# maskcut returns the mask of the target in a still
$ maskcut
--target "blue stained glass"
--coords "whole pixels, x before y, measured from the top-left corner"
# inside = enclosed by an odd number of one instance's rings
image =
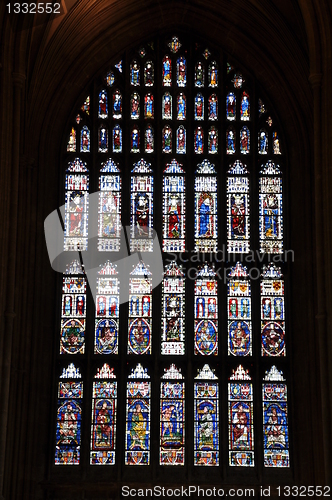
[[[108,131],[105,127],[101,126],[99,129],[98,147],[98,151],[102,153],[108,152]]]
[[[184,94],[180,93],[177,98],[177,120],[185,120],[186,118],[186,98]]]
[[[137,120],[139,118],[140,110],[140,97],[137,93],[133,93],[131,97],[131,119]]]
[[[145,134],[145,152],[148,153],[152,153],[154,150],[154,133],[153,129],[150,125],[146,127]]]
[[[235,154],[235,133],[233,128],[229,128],[227,131],[226,136],[227,154]]]
[[[132,130],[131,135],[131,152],[137,153],[138,151],[139,153],[140,139],[139,131],[136,127]]]
[[[266,131],[262,129],[261,131],[260,129],[258,140],[258,150],[259,154],[267,154],[268,152],[268,139]]]
[[[135,59],[131,64],[130,69],[130,84],[133,86],[139,86],[140,84],[140,68],[138,63]]]
[[[218,99],[216,95],[217,94],[212,94],[209,98],[208,103],[209,107],[208,108],[208,119],[212,121],[217,120],[218,118]]]
[[[185,87],[187,79],[186,74],[187,69],[186,66],[186,59],[182,56],[177,59],[177,83],[178,87]]]
[[[144,117],[147,119],[151,118],[150,119],[154,118],[154,99],[153,95],[149,94],[148,93],[145,97],[144,102]]]
[[[209,382],[200,382],[195,384],[194,389],[195,419],[194,464],[204,466],[214,466],[219,465],[219,429],[218,392],[218,384]]]
[[[122,118],[122,97],[121,93],[117,90],[113,93],[113,117],[114,119],[118,119]]]
[[[208,150],[209,154],[217,154],[218,152],[218,133],[215,127],[211,127],[209,131],[208,138]]]
[[[195,71],[195,86],[198,87],[203,87],[204,85],[204,66],[200,61],[196,64]]]
[[[99,106],[98,117],[102,119],[104,119],[108,117],[108,105],[107,92],[104,90],[102,90],[99,94]]]
[[[171,61],[170,56],[166,55],[163,60],[162,65],[162,78],[163,86],[167,86],[168,87],[172,85],[172,72]]]
[[[83,152],[90,152],[90,131],[87,126],[83,126],[83,127],[81,131],[81,138],[80,151]]]
[[[169,126],[165,126],[163,129],[162,134],[162,149],[164,153],[171,153],[172,151],[172,131],[170,127]]]
[[[250,118],[250,104],[248,92],[244,91],[241,98],[241,120],[246,121],[248,121]]]
[[[194,133],[194,143],[195,153],[198,154],[202,154],[204,150],[204,133],[202,127],[197,127]]]

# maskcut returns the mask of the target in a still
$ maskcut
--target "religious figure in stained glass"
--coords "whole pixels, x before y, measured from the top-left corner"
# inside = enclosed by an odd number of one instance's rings
[[[235,132],[233,128],[229,128],[227,131],[226,136],[226,140],[227,154],[235,154]]]
[[[162,151],[165,153],[171,153],[172,151],[172,131],[170,127],[169,126],[165,126],[162,131]]]
[[[113,129],[113,145],[112,143],[113,148],[113,152],[121,153],[122,151],[122,130],[120,126],[118,125],[116,125]]]
[[[131,119],[137,120],[139,118],[140,112],[140,96],[136,92],[132,94],[131,99]]]
[[[117,90],[113,93],[113,118],[116,119],[121,119],[122,117],[122,97],[121,93]]]
[[[135,59],[130,66],[130,84],[133,86],[139,86],[140,84],[140,71],[138,62]]]
[[[208,150],[209,154],[217,154],[218,152],[218,133],[215,127],[211,127],[209,130],[208,139]]]
[[[273,154],[277,155],[281,154],[281,152],[279,138],[277,131],[274,131],[273,134]]]
[[[252,355],[252,336],[251,313],[251,294],[250,283],[248,277],[247,269],[238,262],[231,270],[229,274],[228,291],[228,354],[235,356],[245,356]]]
[[[258,146],[258,150],[259,154],[267,154],[268,150],[268,140],[267,136],[266,131],[262,129],[259,133],[259,138],[258,142],[259,142]]]
[[[198,154],[202,154],[204,150],[204,135],[202,127],[198,127],[195,129],[194,136],[194,145],[195,153]]]
[[[154,118],[154,98],[152,94],[148,94],[145,96],[144,103],[144,116],[146,119],[150,119]]]
[[[217,120],[218,118],[218,99],[216,95],[217,94],[213,94],[209,97],[208,104],[208,119],[212,121]]]
[[[134,127],[132,130],[131,135],[131,152],[135,153],[139,152],[140,141],[140,137],[138,128]]]
[[[81,131],[81,136],[80,151],[83,152],[90,152],[90,131],[87,126],[83,126],[82,130]]]
[[[203,120],[204,118],[204,96],[203,98],[202,94],[197,94],[195,98],[195,112],[194,114],[195,120]]]
[[[162,62],[162,78],[163,86],[167,86],[168,87],[172,85],[172,75],[171,60],[169,56],[165,55]]]
[[[163,96],[162,101],[162,119],[169,120],[173,119],[172,118],[172,96],[168,93],[170,92],[166,92]]]
[[[185,120],[186,118],[186,98],[184,94],[182,93],[180,93],[177,97],[177,120]]]
[[[234,93],[233,92],[229,92],[226,98],[226,116],[228,120],[233,121],[236,119],[236,98]]]
[[[110,159],[101,167],[101,174],[99,180],[99,187],[100,191],[99,195],[98,218],[98,251],[119,251],[120,247],[121,219],[121,184],[120,171],[114,160]]]
[[[108,152],[108,129],[103,126],[101,126],[100,128],[99,126],[98,141],[98,152],[99,152],[103,153]]]
[[[163,251],[177,252],[185,250],[185,198],[184,193],[185,189],[184,176],[184,169],[174,160],[169,164],[167,165],[164,171],[163,188]]]
[[[209,87],[218,87],[218,67],[216,62],[214,61],[212,62],[211,62],[208,68],[208,83]]]
[[[198,61],[195,67],[195,86],[198,87],[203,87],[204,85],[204,67],[202,63],[202,62]]]
[[[65,227],[64,248],[66,251],[79,250],[87,250],[88,222],[88,200],[89,178],[88,171],[85,164],[77,157],[74,161],[70,162],[67,170],[65,187],[66,191],[65,198]]]
[[[240,132],[240,150],[241,154],[249,154],[250,150],[250,132],[248,128],[249,127],[243,126]]]
[[[241,109],[240,107],[241,114],[240,118],[244,121],[248,121],[250,118],[250,102],[248,93],[245,91],[243,91],[241,99]]]
[[[74,127],[72,127],[67,145],[67,152],[76,152],[76,131]]]
[[[186,85],[186,70],[187,72],[186,65],[186,59],[182,56],[177,59],[177,83],[178,87],[185,87]]]
[[[195,251],[209,252],[216,251],[217,241],[217,182],[214,165],[210,164],[206,159],[198,166],[197,175],[195,179]]]
[[[104,90],[102,90],[99,94],[99,102],[98,117],[102,119],[104,119],[108,117],[108,105],[107,92]]]
[[[186,131],[184,127],[182,126],[180,126],[177,130],[177,137],[176,150],[177,154],[185,154],[186,152]]]
[[[146,128],[145,133],[145,152],[148,153],[152,153],[154,150],[154,133],[153,129],[149,124]]]
[[[217,284],[215,270],[206,264],[199,271],[195,283],[195,354],[205,355],[218,354],[218,342],[217,297]]]
[[[148,61],[145,63],[144,70],[144,85],[147,86],[153,86],[154,82],[154,66],[152,61]]]
[[[227,184],[227,249],[228,253],[248,253],[250,248],[250,222],[249,215],[250,211],[249,204],[249,179],[247,176],[249,173],[246,167],[237,159],[228,171]]]

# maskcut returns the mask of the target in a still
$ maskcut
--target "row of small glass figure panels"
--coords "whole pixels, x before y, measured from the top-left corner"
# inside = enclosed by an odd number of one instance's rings
[[[210,380],[194,382],[194,406],[195,410],[194,433],[194,465],[213,466],[219,465],[219,384]],[[185,421],[185,383],[181,380],[160,382],[160,450],[159,461],[160,465],[184,465],[185,441],[184,437]],[[253,416],[253,391],[251,382],[235,381],[228,384],[229,465],[238,466],[254,466]],[[96,380],[93,384],[90,465],[108,465],[115,463],[117,382],[107,380]],[[284,383],[271,383],[263,384],[263,422],[264,444],[264,465],[268,467],[289,467],[287,399],[287,387]],[[146,381],[127,381],[127,388],[125,458],[126,465],[150,465],[150,428],[151,384]],[[80,460],[81,428],[81,401],[83,394],[83,382],[59,382],[57,429],[56,464],[78,464]]]
[[[232,154],[240,153],[242,154],[250,154],[250,131],[247,126],[243,126],[239,132],[239,137],[233,127],[229,127],[226,132],[226,154]],[[164,126],[162,130],[162,152],[171,154],[173,151],[173,131],[171,126]],[[203,154],[206,146],[204,128],[199,126],[194,131],[194,152],[197,154]],[[210,155],[218,153],[218,131],[215,126],[211,126],[208,131],[207,138],[207,151]],[[186,127],[180,126],[176,130],[176,154],[185,154],[187,151],[186,145],[187,141]],[[123,142],[122,129],[119,125],[113,126],[112,139],[112,152],[120,154],[123,150]],[[146,125],[144,132],[144,153],[151,153],[155,151],[154,138],[154,128],[150,125]],[[108,128],[101,126],[98,129],[98,152],[105,153],[109,152],[109,148]],[[136,127],[132,127],[130,134],[130,151],[138,154],[141,150],[140,128]],[[261,129],[258,134],[258,153],[264,155],[269,153],[269,135],[266,130]],[[85,153],[90,152],[91,148],[90,139],[90,131],[87,126],[83,126],[80,133],[80,152]],[[67,145],[67,152],[76,152],[77,148],[76,132],[75,128],[72,128]],[[275,156],[281,154],[279,138],[277,132],[273,130],[272,141],[272,152]],[[237,144],[239,144],[239,151]]]
[[[173,96],[167,91],[162,97],[162,112],[161,116],[163,120],[172,120],[173,116]],[[181,121],[186,120],[187,116],[187,99],[185,93],[179,93],[176,98],[176,120]],[[112,94],[112,115],[113,119],[122,119],[123,115],[122,102],[122,95],[118,89]],[[199,121],[204,120],[205,102],[205,98],[200,92],[194,98],[194,120]],[[231,92],[226,95],[226,119],[230,121],[236,120],[236,95]],[[218,120],[218,98],[216,94],[211,94],[208,99],[207,114],[207,119],[213,121]],[[250,104],[248,92],[243,91],[241,98],[240,108],[240,120],[245,121],[250,121]],[[155,115],[154,109],[155,107],[154,95],[150,93],[144,95],[144,119],[153,119]],[[130,118],[137,121],[140,117],[140,96],[137,92],[131,93],[130,106]],[[99,95],[98,118],[103,119],[108,118],[108,100],[106,91],[102,90]]]

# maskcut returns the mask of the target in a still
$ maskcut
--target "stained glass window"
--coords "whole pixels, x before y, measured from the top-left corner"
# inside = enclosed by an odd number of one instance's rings
[[[122,96],[120,92],[121,91],[116,90],[113,94],[113,118],[116,119],[121,119],[122,117]]]
[[[216,62],[214,61],[212,62],[211,62],[208,68],[208,85],[213,88],[218,87],[218,66]]]
[[[140,113],[140,96],[136,92],[132,94],[131,99],[131,119],[135,119],[136,121],[139,117]]]
[[[144,116],[146,119],[150,119],[154,118],[154,98],[152,94],[147,94],[146,96],[145,94],[144,105]]]
[[[217,180],[215,166],[205,159],[198,167],[196,171],[195,184],[195,251],[204,252],[217,252]]]
[[[204,132],[202,127],[197,127],[194,132],[194,150],[196,154],[202,154],[204,151]]]
[[[80,465],[81,434],[81,424],[83,389],[83,383],[81,380],[81,375],[79,370],[72,362],[66,369],[64,368],[58,384],[57,426],[56,433],[55,465]]]
[[[185,154],[186,152],[186,131],[184,127],[182,126],[181,126],[177,129],[176,142],[176,153],[179,154]]]
[[[151,383],[147,380],[151,378],[141,364],[137,364],[136,368],[132,370],[129,376],[128,375],[126,405],[126,427],[125,450],[125,465],[150,465],[150,417],[151,395]]]
[[[239,262],[230,270],[228,277],[228,354],[235,356],[245,356],[252,355],[252,334],[251,311],[251,288],[247,268]]]
[[[121,223],[121,182],[120,171],[116,163],[110,158],[102,167],[100,171],[99,184],[99,205],[98,210],[99,214],[98,227],[98,251],[119,251],[120,247]]]
[[[170,354],[181,355],[185,353],[185,320],[184,316],[185,310],[185,276],[181,266],[178,266],[174,261],[165,268],[162,289],[162,314],[163,320],[161,350],[162,355]]]
[[[199,94],[196,95],[195,100],[195,110],[194,114],[195,120],[204,120],[204,99],[203,95],[199,93]]]
[[[268,136],[265,130],[263,129],[261,129],[259,133],[258,144],[258,153],[262,155],[267,154],[268,152]]]
[[[185,385],[182,374],[174,364],[167,369],[162,377],[160,389],[160,465],[184,465],[185,459]]]
[[[148,125],[145,130],[144,145],[144,149],[146,153],[153,153],[154,151],[154,131],[152,127],[153,126]]]
[[[282,180],[280,167],[269,161],[266,165],[262,165],[262,170],[260,171],[259,188],[259,221],[260,243],[260,251],[262,252],[278,254],[283,252],[283,213],[282,190]]]
[[[236,119],[236,98],[234,93],[232,92],[231,92],[227,95],[226,100],[226,114],[227,120],[228,120],[232,121]]]
[[[218,355],[218,295],[216,275],[214,268],[206,264],[198,271],[195,283],[195,301],[194,305],[195,329],[195,354],[204,355]]]
[[[167,92],[163,95],[162,102],[162,118],[166,120],[171,120],[172,118],[172,95],[171,97],[170,93]]]
[[[186,98],[184,94],[182,93],[180,93],[177,97],[177,120],[181,121],[186,119]]]
[[[90,465],[115,465],[116,427],[117,393],[117,385],[116,378],[113,372],[113,368],[111,368],[105,363],[100,370],[98,369],[93,381],[92,396],[91,434],[90,455]]]
[[[162,131],[162,151],[165,153],[172,153],[172,130],[169,126],[165,126]]]
[[[185,198],[185,184],[184,171],[182,167],[176,160],[172,160],[166,167],[164,171],[163,188],[163,252],[185,252],[185,217],[186,213]]]
[[[267,371],[263,380],[263,428],[264,450],[264,467],[271,467],[284,468],[290,466],[289,455],[288,417],[287,398],[287,386],[282,372],[277,370],[276,366],[272,366],[271,371]]]
[[[187,72],[186,59],[182,56],[177,59],[177,83],[178,87],[184,87],[186,86],[187,78]]]
[[[227,249],[228,253],[248,253],[250,249],[250,221],[249,216],[250,212],[249,203],[249,181],[247,168],[237,159],[228,171],[227,184]]]
[[[214,126],[213,126],[211,127],[210,127],[208,135],[208,153],[211,154],[217,154],[218,152],[218,132]]]
[[[194,464],[198,466],[215,466],[219,465],[219,386],[217,381],[218,377],[213,372],[207,363],[199,372],[195,378],[194,391]]]
[[[152,171],[149,164],[144,160],[142,159],[134,165],[134,169],[132,170],[131,185],[131,232],[130,247],[131,251],[153,251],[153,246],[152,234],[153,226],[153,180]]]
[[[90,152],[90,131],[89,129],[85,124],[82,128],[81,133],[80,148],[80,152],[84,153],[89,152]]]
[[[107,261],[100,269],[97,274],[96,305],[95,334],[95,343],[94,350],[95,354],[118,354],[119,312],[120,286],[117,269],[117,266]]]
[[[100,126],[98,130],[98,152],[103,153],[109,152],[108,151],[108,129],[103,126]]]
[[[227,154],[235,154],[236,150],[236,140],[235,131],[233,127],[229,127],[227,130],[226,135],[226,150]]]
[[[145,63],[144,70],[144,85],[147,86],[153,86],[154,82],[154,66],[152,61],[148,61]]]
[[[281,150],[280,146],[279,137],[277,131],[274,131],[273,134],[273,154],[277,155],[281,154]]]
[[[254,443],[253,410],[253,387],[247,370],[246,372],[240,364],[230,378],[228,386],[228,407],[229,429],[229,466],[239,466],[243,467],[254,466]]]
[[[121,153],[122,151],[122,130],[120,126],[118,125],[116,125],[113,129],[113,139],[112,144],[113,152],[117,153]]]
[[[108,103],[107,92],[106,90],[102,90],[99,94],[99,99],[98,116],[99,118],[104,119],[108,117]]]
[[[250,150],[250,132],[247,126],[243,126],[241,129],[240,134],[240,150],[241,154],[249,154]]]
[[[196,65],[195,68],[195,86],[198,87],[204,87],[204,66],[200,60]]]
[[[69,137],[67,145],[67,152],[76,152],[76,131],[74,127],[72,127]]]
[[[131,63],[130,68],[130,84],[133,86],[139,86],[140,84],[140,67],[138,62],[136,61],[138,60],[135,60]]]
[[[245,91],[243,91],[241,98],[241,120],[246,121],[248,121],[250,118],[250,99],[248,93]]]
[[[208,108],[208,119],[213,121],[218,119],[218,99],[216,95],[217,94],[212,94],[209,98],[208,103],[209,107]]]
[[[151,354],[152,317],[152,276],[149,270],[141,260],[130,274],[129,287],[129,301],[128,324],[128,346],[127,350],[128,354]]]
[[[64,251],[87,250],[88,240],[88,210],[89,202],[88,198],[89,182],[89,177],[88,170],[85,163],[76,157],[75,161],[69,162],[66,173],[65,190],[65,221],[64,244]]]
[[[162,62],[162,78],[163,86],[170,87],[172,84],[172,65],[170,57],[166,54]]]
[[[285,307],[284,300],[284,283],[282,276],[281,269],[271,262],[268,266],[264,266],[261,278],[261,335],[262,339],[261,352],[262,356],[285,356],[286,352],[285,343],[285,316],[284,311]]]
[[[134,127],[131,132],[131,152],[134,153],[138,153],[140,150],[140,136],[139,129],[136,127]]]

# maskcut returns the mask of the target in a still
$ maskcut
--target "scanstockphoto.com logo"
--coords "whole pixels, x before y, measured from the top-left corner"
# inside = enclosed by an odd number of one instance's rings
[[[45,219],[44,226],[47,249],[52,269],[60,273],[65,273],[67,266],[75,259],[83,265],[86,276],[94,301],[96,300],[96,289],[97,275],[101,265],[105,264],[107,252],[98,251],[98,241],[101,237],[98,233],[98,223],[91,223],[98,220],[99,192],[90,194],[86,194],[89,208],[89,223],[86,249],[84,251],[78,250],[65,251],[64,241],[69,231],[66,232],[66,214],[75,213],[76,208],[74,200],[54,211]],[[267,259],[270,263],[294,262],[294,250],[286,250],[281,254],[271,255],[253,251],[237,256],[227,253],[226,244],[222,247],[212,254],[193,253],[167,254],[166,265],[175,260],[184,267],[184,271],[187,279],[195,280],[197,276],[197,271],[200,265],[210,262],[214,269],[217,278],[226,284],[229,273],[239,259],[248,269],[248,275],[251,280],[260,279],[262,263]],[[148,247],[154,251],[132,251],[130,242],[134,232],[132,226],[121,226],[119,237],[118,251],[112,253],[112,262],[116,267],[121,285],[120,290],[120,304],[128,302],[129,298],[129,275],[140,262],[149,270],[153,289],[162,282],[164,269],[161,246],[156,231],[147,227],[144,238],[149,240]],[[82,229],[77,225],[76,230],[83,235]],[[83,224],[82,217],[79,224]]]

